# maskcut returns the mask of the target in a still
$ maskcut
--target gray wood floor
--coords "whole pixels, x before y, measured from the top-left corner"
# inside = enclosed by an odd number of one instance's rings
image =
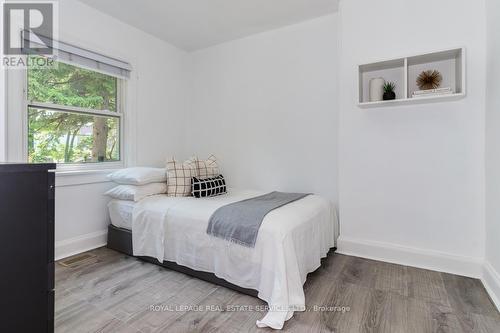
[[[56,332],[144,332],[269,332],[273,330],[256,328],[255,321],[263,316],[264,301],[126,256],[105,248],[100,248],[89,253],[97,254],[95,258],[75,268],[68,268],[56,264]],[[334,332],[338,333],[363,332],[423,332],[500,332],[500,316],[479,280],[392,264],[336,254],[330,254],[324,261],[322,267],[308,277],[305,287],[306,301],[309,311],[296,313],[285,325],[283,332]],[[236,311],[249,307],[252,311]]]

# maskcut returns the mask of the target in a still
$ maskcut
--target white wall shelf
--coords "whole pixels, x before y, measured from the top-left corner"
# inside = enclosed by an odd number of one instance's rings
[[[358,106],[363,108],[374,107],[380,107],[409,104],[417,104],[455,100],[465,97],[466,93],[465,48],[456,48],[447,50],[393,59],[364,64],[358,66],[359,79]],[[440,87],[444,88],[450,87],[453,94],[428,96],[412,98],[414,92],[419,90],[416,83],[417,76],[424,70],[437,70],[443,75],[443,80]],[[369,83],[371,79],[381,77],[396,84],[396,100],[370,101],[369,96]]]

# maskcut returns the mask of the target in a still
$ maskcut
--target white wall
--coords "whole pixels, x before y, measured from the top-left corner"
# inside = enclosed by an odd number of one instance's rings
[[[186,83],[184,70],[185,52],[74,0],[59,1],[59,36],[60,40],[130,62],[133,68],[132,77],[126,84],[126,135],[125,139],[126,159],[129,165],[163,166],[167,155],[180,154],[182,149],[180,142],[184,127],[184,119]],[[105,181],[105,173],[74,175],[57,175],[56,180],[56,256],[59,257],[100,245],[105,244],[105,234],[108,223],[108,217],[106,209],[107,198],[101,194],[113,185]],[[22,159],[19,129],[23,126],[15,122],[23,119],[15,116],[9,118],[9,160],[18,162]]]
[[[340,142],[339,147],[339,191],[341,230],[340,252],[479,277],[484,253],[485,230],[484,225],[484,159],[485,51],[484,1],[431,0],[413,1],[387,0],[350,0],[341,2]],[[430,104],[363,109],[357,108],[357,64],[461,46],[467,48],[467,97],[460,101]]]
[[[337,72],[338,65],[337,46],[337,13],[291,26],[218,45],[189,54],[191,75],[191,89],[188,126],[186,133],[186,150],[203,157],[213,153],[220,159],[224,173],[230,186],[270,190],[277,189],[287,191],[308,191],[324,195],[336,202],[337,196],[337,117],[338,113]]]
[[[486,259],[484,277],[485,284],[489,290],[498,307],[500,308],[500,80],[500,65],[499,61],[500,57],[500,2],[497,0],[487,0],[487,29],[488,43],[487,66],[488,70],[487,81],[486,120]]]

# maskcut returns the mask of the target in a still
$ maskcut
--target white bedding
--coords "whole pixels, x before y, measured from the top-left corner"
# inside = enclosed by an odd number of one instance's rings
[[[264,194],[256,191],[240,191],[230,190],[227,195],[199,199],[191,197],[178,198],[161,195],[146,198],[136,204],[133,211],[132,230],[134,255],[155,257],[160,261],[172,261],[196,270],[212,272],[217,276],[241,287],[258,290],[258,297],[267,302],[270,310],[263,319],[256,322],[259,327],[267,326],[281,330],[285,321],[291,318],[294,310],[304,310],[305,302],[303,287],[307,274],[317,269],[320,265],[320,261],[335,244],[337,218],[333,205],[322,197],[311,195],[270,212],[265,218],[260,228],[255,248],[248,248],[209,236],[206,232],[209,218],[215,210],[223,205]]]
[[[136,202],[132,201],[121,200],[113,199],[108,204],[108,208],[111,221],[111,224],[119,228],[123,228],[125,229],[132,230],[132,218],[133,210],[135,206]]]

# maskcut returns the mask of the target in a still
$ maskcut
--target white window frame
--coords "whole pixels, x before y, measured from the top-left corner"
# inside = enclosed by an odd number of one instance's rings
[[[29,101],[28,96],[28,69],[22,69],[23,83],[23,97],[22,114],[23,124],[22,149],[23,160],[28,162],[28,136],[29,132],[28,107],[36,107],[54,110],[58,111],[100,116],[119,118],[119,139],[120,161],[100,162],[74,163],[57,163],[57,168],[58,172],[83,171],[97,170],[116,169],[125,167],[124,128],[124,120],[125,100],[124,100],[126,80],[116,77],[117,86],[116,99],[116,111],[98,110],[71,106],[67,106],[50,103],[46,103]],[[72,63],[68,63],[69,65],[86,69],[86,68],[78,66]],[[99,72],[88,69],[94,72],[99,73]]]

